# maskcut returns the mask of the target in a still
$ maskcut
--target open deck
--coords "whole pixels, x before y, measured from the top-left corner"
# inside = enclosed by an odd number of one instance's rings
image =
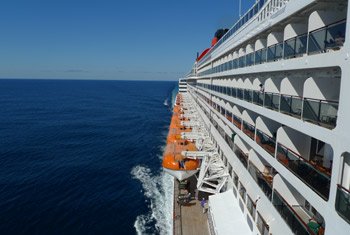
[[[207,201],[209,195],[199,192],[198,197],[199,201],[195,199],[195,193],[197,181],[194,175],[188,180],[187,190],[179,188],[179,181],[175,179],[174,190],[174,211],[173,234],[176,235],[195,235],[199,234],[204,235],[209,235],[208,223],[207,217],[207,213],[203,213],[203,210],[200,204],[200,200],[204,197]],[[186,192],[191,192],[191,197],[190,202],[183,205],[177,204],[177,199],[179,194],[188,193]]]

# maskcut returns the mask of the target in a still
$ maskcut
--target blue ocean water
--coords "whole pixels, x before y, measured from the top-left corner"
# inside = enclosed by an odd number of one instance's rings
[[[164,234],[171,230],[171,197],[172,180],[160,170],[160,160],[171,115],[168,107],[163,105],[165,98],[170,101],[175,82],[118,81],[31,80],[30,80],[0,80],[0,234],[28,234],[32,235],[69,234]]]

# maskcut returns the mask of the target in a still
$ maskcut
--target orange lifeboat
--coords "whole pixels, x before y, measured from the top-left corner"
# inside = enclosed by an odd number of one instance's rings
[[[194,143],[187,140],[181,139],[181,132],[191,132],[192,128],[181,125],[181,121],[188,121],[189,119],[180,116],[185,112],[181,105],[182,101],[182,96],[179,94],[176,99],[176,104],[173,109],[173,114],[167,138],[167,145],[164,153],[162,165],[164,170],[166,172],[180,180],[186,179],[191,176],[197,172],[200,166],[200,160],[196,159],[191,159],[183,157],[181,154],[182,151],[197,151],[196,147]]]
[[[170,154],[163,156],[163,160],[162,165],[165,171],[171,175],[175,177],[180,181],[189,177],[193,175],[197,172],[200,165],[200,161],[197,159],[188,159],[183,157],[179,154],[176,155]]]

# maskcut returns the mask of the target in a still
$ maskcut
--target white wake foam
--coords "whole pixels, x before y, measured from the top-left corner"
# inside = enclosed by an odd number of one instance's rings
[[[134,167],[131,172],[133,177],[141,182],[143,188],[143,192],[145,196],[145,200],[149,205],[150,210],[147,214],[139,215],[135,221],[134,226],[138,234],[146,234],[151,232],[153,234],[172,234],[172,226],[173,204],[173,178],[169,175],[162,172],[158,175],[153,175],[150,169],[145,166],[139,166]]]

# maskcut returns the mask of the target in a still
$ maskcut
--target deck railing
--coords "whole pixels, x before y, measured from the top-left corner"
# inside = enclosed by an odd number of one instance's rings
[[[350,222],[350,190],[345,188],[340,185],[338,185],[336,199],[335,207],[340,216],[345,219],[349,224]]]
[[[319,195],[326,200],[328,200],[330,187],[330,176],[325,172],[323,172],[316,168],[312,163],[286,147],[279,143],[277,145],[277,160],[283,164],[287,168]]]

